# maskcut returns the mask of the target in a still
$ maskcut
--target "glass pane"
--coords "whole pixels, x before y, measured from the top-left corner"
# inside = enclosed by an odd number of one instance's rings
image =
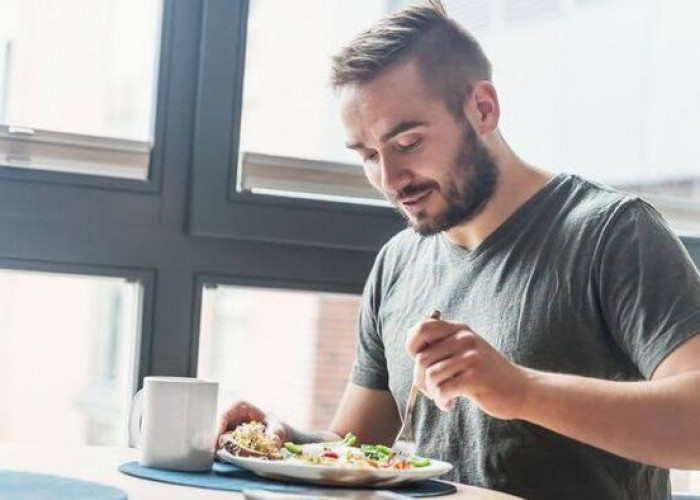
[[[447,0],[448,9],[454,17],[474,33],[494,63],[494,81],[502,103],[501,129],[516,151],[533,163],[578,174],[625,190],[693,203],[700,202],[700,142],[695,139],[700,125],[700,76],[700,2],[689,0],[662,1],[580,0],[575,2],[522,0],[491,2],[480,0]]]
[[[297,194],[326,195],[333,199],[375,199],[379,198],[366,181],[357,157],[346,149],[336,98],[329,85],[330,57],[350,39],[373,21],[391,11],[395,2],[391,0],[360,0],[352,2],[340,2],[321,0],[301,0],[293,2],[282,2],[274,0],[251,0],[249,13],[240,150],[243,170],[239,176],[240,189],[275,194]],[[294,159],[314,160],[338,163],[335,170],[324,164],[304,170],[304,164],[295,163]],[[271,164],[280,167],[266,176],[263,168]],[[317,171],[325,171],[322,178]]]
[[[0,0],[0,146],[0,166],[146,180],[152,142],[162,0]]]
[[[0,123],[12,126],[147,142],[151,141],[159,36],[161,0],[0,0]]]
[[[700,494],[700,471],[678,470],[671,470],[671,478],[672,490],[675,492],[680,492]]]
[[[325,293],[273,290],[228,286],[203,289],[198,370],[199,377],[220,381],[220,408],[238,398],[245,399],[278,415],[293,425],[303,428],[326,428],[330,423],[348,378],[354,355],[359,297]]]
[[[693,203],[700,201],[700,141],[695,140],[700,122],[700,5],[696,0],[647,0],[635,2],[616,0],[445,0],[450,14],[475,34],[494,63],[494,78],[502,104],[501,128],[506,138],[527,161],[550,168],[565,170],[630,191]],[[361,173],[357,159],[343,147],[343,133],[336,102],[328,84],[330,56],[355,34],[386,13],[414,2],[410,0],[365,0],[353,2],[251,0],[243,104],[239,189],[287,196],[373,198],[372,191],[358,192]],[[336,168],[303,160],[334,162]]]
[[[0,441],[101,445],[126,445],[126,414],[133,389],[140,313],[140,285],[123,279],[0,270],[0,402]]]

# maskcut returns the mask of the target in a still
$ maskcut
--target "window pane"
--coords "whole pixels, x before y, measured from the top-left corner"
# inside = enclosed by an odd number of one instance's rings
[[[494,63],[494,78],[502,104],[501,128],[506,138],[523,157],[535,164],[579,174],[632,192],[681,203],[683,229],[700,227],[686,220],[688,211],[700,201],[700,142],[694,137],[700,125],[700,33],[700,2],[693,0],[647,0],[636,2],[621,0],[446,0],[449,13],[475,34]],[[251,0],[249,19],[241,137],[239,189],[255,192],[309,197],[338,196],[344,199],[379,199],[366,184],[361,190],[362,174],[357,158],[343,147],[343,133],[336,100],[328,86],[330,55],[380,16],[409,4],[410,0],[344,2]]]
[[[78,158],[88,165],[94,160],[89,156],[93,149],[104,155],[124,152],[127,157],[107,158],[118,165],[135,161],[129,154],[140,153],[141,174],[137,175],[127,169],[125,177],[144,177],[152,139],[161,11],[161,0],[0,0],[0,126],[0,165],[65,170],[65,166],[53,166],[52,155],[60,159],[71,158],[72,153],[64,149],[72,144],[80,146]],[[77,171],[84,172],[87,167],[83,164]],[[102,175],[120,175],[110,171]],[[98,161],[96,172],[87,172],[100,174]],[[88,140],[97,137],[93,144]]]
[[[249,14],[240,147],[242,168],[239,177],[239,189],[271,194],[311,195],[316,198],[323,195],[358,201],[375,200],[380,198],[366,182],[358,158],[345,148],[343,132],[336,100],[328,82],[331,56],[354,35],[391,10],[395,2],[390,0],[360,0],[353,2],[331,2],[324,0],[301,0],[293,2],[282,2],[274,0],[251,0]],[[336,162],[335,168],[326,164],[316,164],[296,159]]]
[[[278,415],[293,425],[303,428],[324,428],[329,425],[347,381],[354,354],[359,297],[324,293],[271,290],[226,286],[204,289],[201,314],[198,377],[220,381],[220,407],[238,398],[245,399]]]
[[[675,492],[682,492],[700,494],[700,471],[678,470],[671,470],[671,478],[672,490]]]
[[[1,270],[0,275],[0,410],[0,441],[12,441],[99,445],[125,445],[126,414],[134,383],[140,304],[140,285],[123,279]]]
[[[700,120],[700,2],[689,0],[661,1],[579,0],[575,2],[556,0],[508,0],[500,3],[481,0],[447,0],[448,9],[454,17],[473,32],[491,58],[494,66],[494,78],[502,104],[501,126],[506,138],[525,159],[536,164],[576,173],[629,191],[694,203],[700,202],[700,143],[696,138]]]

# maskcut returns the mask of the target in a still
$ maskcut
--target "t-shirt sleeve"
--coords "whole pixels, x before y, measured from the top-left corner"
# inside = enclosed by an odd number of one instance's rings
[[[381,271],[384,252],[383,250],[377,258],[364,288],[360,310],[358,326],[358,339],[355,359],[352,370],[351,377],[352,382],[360,386],[381,390],[388,390],[388,373],[383,340],[381,334],[378,318],[379,303],[381,298]]]
[[[602,311],[609,329],[616,342],[637,366],[644,377],[650,378],[661,361],[682,343],[700,332],[700,276],[688,253],[657,211],[643,200],[636,200],[631,202],[612,218],[604,235],[598,270],[599,289]]]

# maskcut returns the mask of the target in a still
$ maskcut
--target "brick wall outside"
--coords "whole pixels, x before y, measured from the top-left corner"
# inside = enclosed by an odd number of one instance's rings
[[[316,361],[314,370],[312,425],[311,429],[328,429],[347,382],[355,353],[357,322],[360,298],[356,296],[332,295],[320,295],[320,303],[316,344]]]

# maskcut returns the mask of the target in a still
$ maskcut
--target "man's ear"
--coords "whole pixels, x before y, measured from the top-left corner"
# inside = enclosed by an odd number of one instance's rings
[[[500,116],[500,108],[496,90],[492,83],[485,80],[476,82],[473,86],[471,90],[466,96],[463,102],[463,107],[465,115],[479,136],[484,136],[494,132],[497,129]]]

